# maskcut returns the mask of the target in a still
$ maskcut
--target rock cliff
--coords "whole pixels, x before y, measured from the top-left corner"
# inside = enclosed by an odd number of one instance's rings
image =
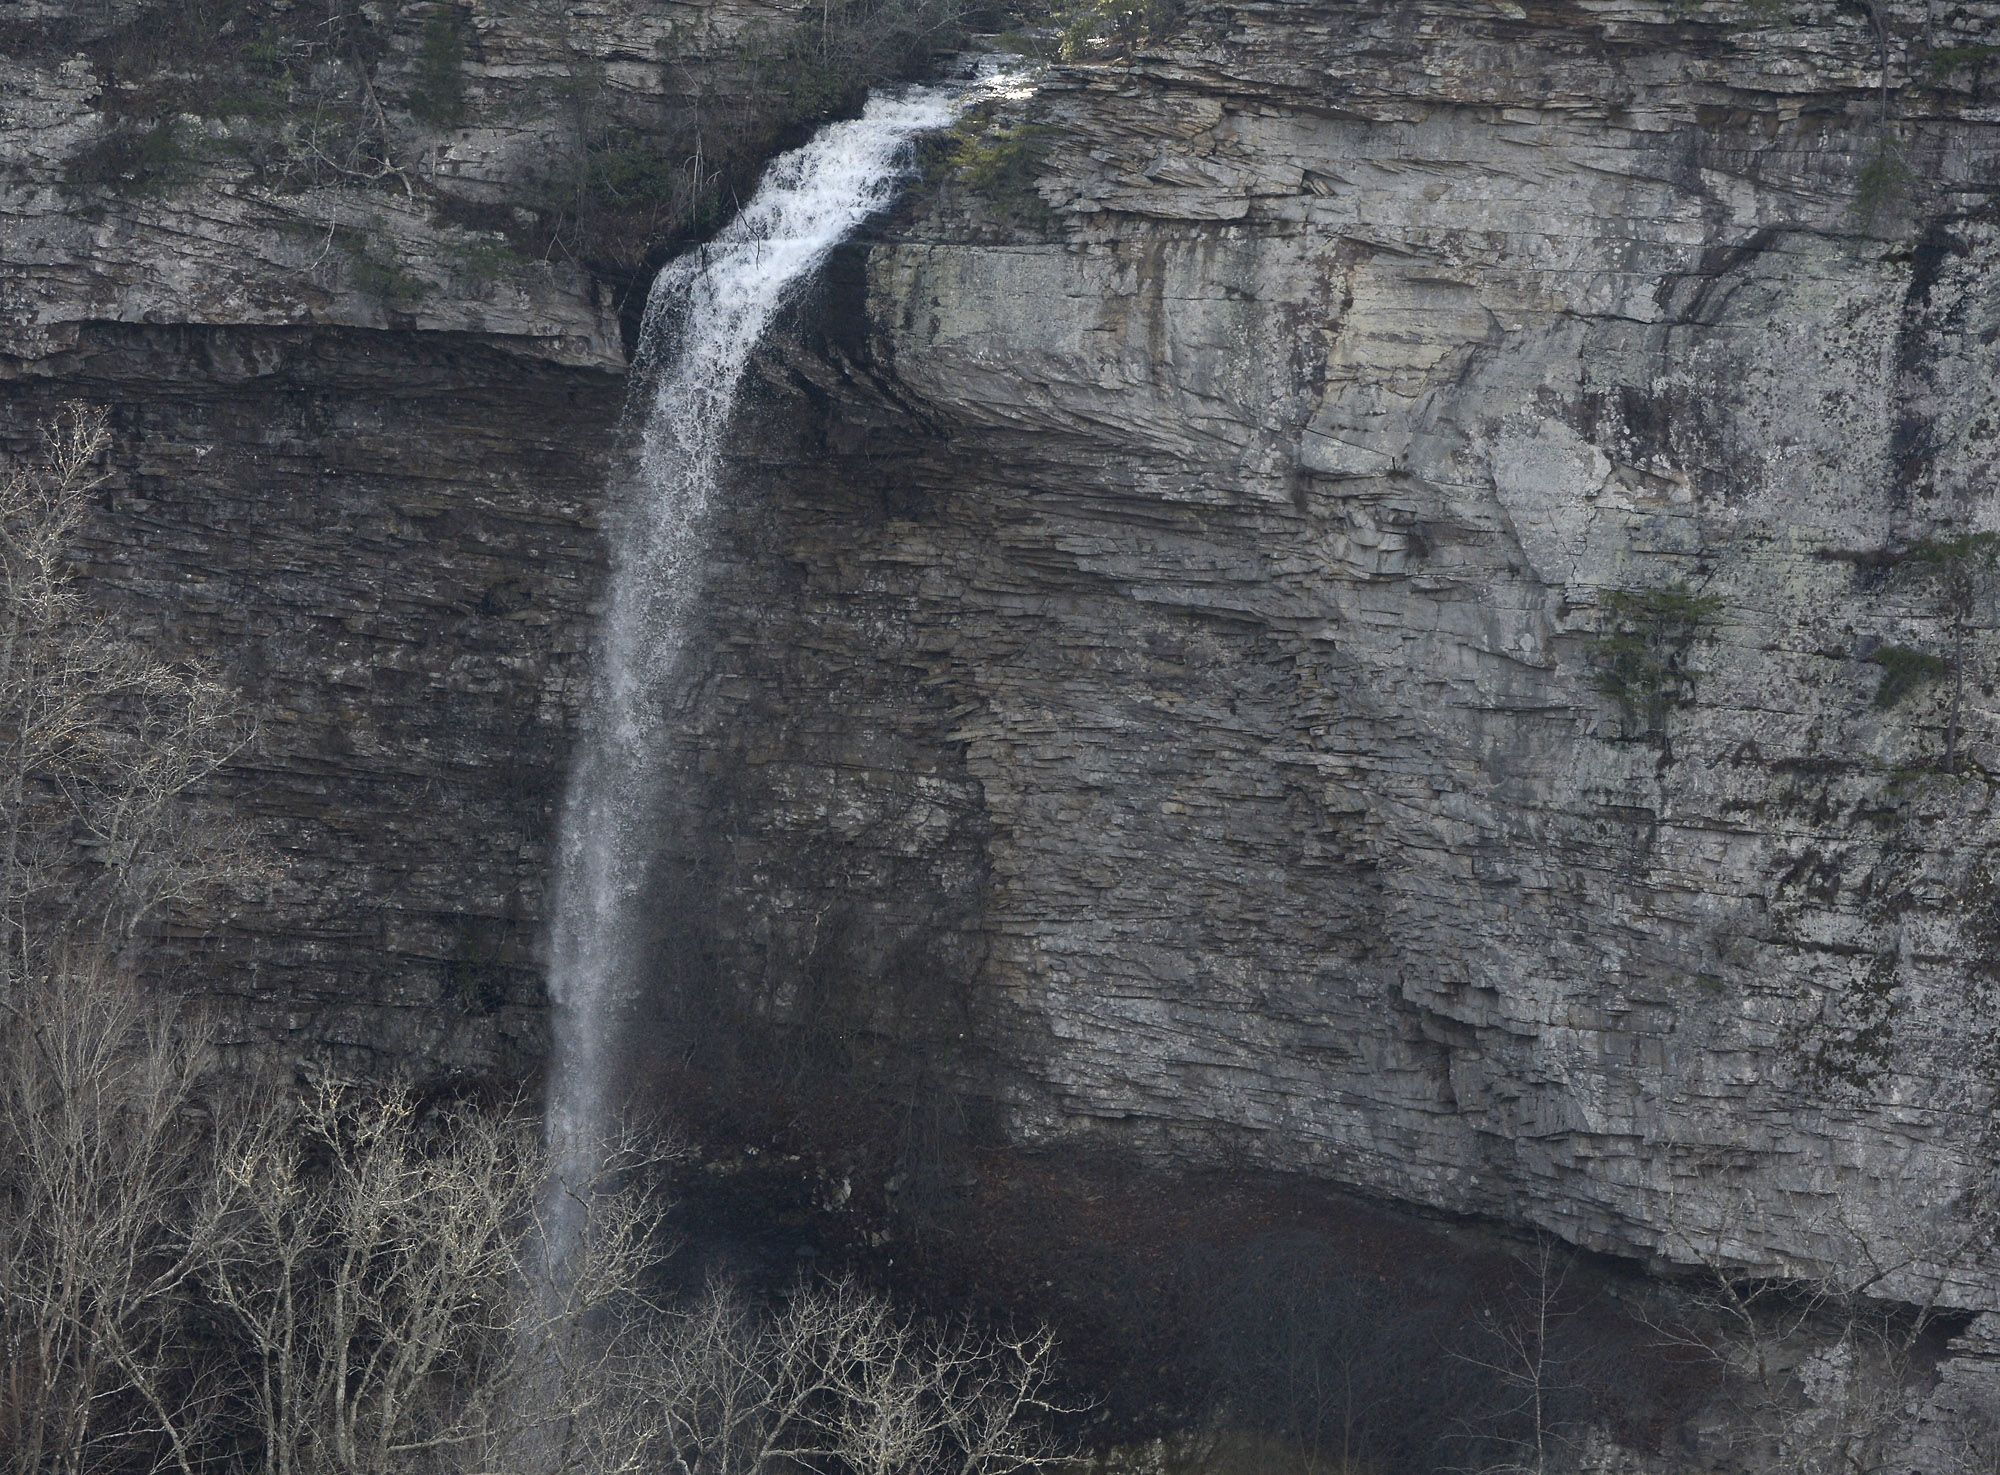
[[[1986,1085],[1994,1052],[1990,529],[2000,327],[1990,193],[2000,178],[1991,103],[1927,57],[1978,44],[1992,16],[1814,11],[1776,20],[1636,7],[1375,9],[1277,5],[1204,11],[1184,38],[1119,66],[1061,72],[990,137],[1037,140],[1033,198],[979,199],[947,182],[894,220],[821,346],[796,350],[770,391],[819,436],[754,469],[721,541],[717,656],[694,710],[740,826],[766,835],[716,888],[739,899],[725,973],[789,980],[826,908],[908,910],[916,865],[936,902],[919,932],[977,938],[955,955],[992,1067],[969,1068],[1023,1138],[1109,1138],[1184,1161],[1244,1157],[1444,1208],[1543,1224],[1578,1244],[1678,1260],[1706,1245],[1775,1269],[1893,1241],[1926,1268],[1992,1164]],[[1986,1305],[1993,1272],[1958,1258],[1953,1293]],[[880,972],[888,955],[899,921],[853,961]]]
[[[10,454],[32,454],[34,429],[71,398],[109,406],[117,439],[84,567],[104,596],[175,651],[212,661],[241,686],[260,723],[257,743],[235,767],[231,799],[284,864],[275,892],[178,925],[190,979],[238,998],[246,1035],[367,1072],[449,1069],[531,1075],[545,1046],[536,944],[552,816],[561,789],[602,553],[596,531],[624,388],[625,341],[652,232],[713,203],[772,140],[772,110],[753,97],[755,47],[790,26],[796,7],[759,4],[387,8],[214,2],[189,5],[20,3],[0,17],[0,430]],[[449,105],[424,97],[427,69],[455,84]],[[691,169],[675,151],[705,137],[709,159]]]
[[[2000,1062],[2000,667],[1995,454],[2000,438],[2000,9],[1988,4],[1286,3],[1202,5],[1169,40],[1053,72],[988,120],[837,265],[761,363],[684,695],[683,814],[663,838],[660,1014],[676,1068],[808,1094],[817,1072],[895,1106],[898,1131],[1104,1147],[1183,1167],[1242,1164],[1320,1177],[1387,1199],[1528,1226],[1619,1256],[1794,1272],[1879,1261],[1893,1293],[1994,1310],[1992,1078]],[[390,191],[328,190],[432,290],[399,306],[268,214],[288,199],[227,183],[89,215],[56,199],[59,140],[91,126],[93,73],[52,55],[12,63],[17,177],[5,199],[13,421],[68,393],[129,406],[91,571],[176,638],[230,660],[267,718],[241,801],[296,857],[285,895],[211,932],[220,955],[253,962],[258,1020],[371,1052],[496,1066],[505,1031],[532,1057],[539,884],[598,554],[591,531],[620,388],[616,293],[582,269],[528,266],[453,286],[451,232]],[[539,134],[495,129],[426,154],[435,171],[523,178]],[[572,47],[635,77],[658,17],[607,10]]]

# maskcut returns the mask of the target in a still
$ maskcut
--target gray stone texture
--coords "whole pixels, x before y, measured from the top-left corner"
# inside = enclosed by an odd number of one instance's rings
[[[1884,1284],[1987,1306],[1996,1283],[1964,1215],[1990,1173],[1994,1009],[1992,574],[1972,574],[1954,772],[1944,771],[1950,679],[1878,709],[1879,645],[1950,655],[1958,634],[1945,579],[1902,549],[1991,528],[2000,309],[1990,197],[2000,165],[1985,95],[1928,83],[1922,52],[1987,34],[1992,15],[1883,12],[1893,83],[1884,133],[1876,35],[1863,14],[1804,10],[1762,31],[1749,14],[1607,6],[1523,14],[1513,7],[1346,9],[1290,4],[1203,11],[1187,38],[1122,66],[1059,71],[1019,116],[1054,130],[1036,185],[1049,217],[941,188],[919,195],[865,254],[865,303],[829,285],[823,342],[802,336],[770,371],[771,425],[817,424],[752,465],[718,540],[718,636],[691,717],[751,846],[702,860],[744,915],[718,942],[727,975],[783,981],[821,944],[802,940],[828,905],[885,918],[847,965],[865,972],[907,944],[908,864],[931,848],[940,918],[971,835],[986,869],[963,990],[982,1025],[970,1083],[1025,1141],[1111,1141],[1180,1161],[1249,1161],[1326,1175],[1392,1198],[1531,1224],[1616,1254],[1739,1262],[1786,1274],[1878,1256],[1911,1264]],[[1717,603],[1677,659],[1688,677],[1654,731],[1600,690],[1620,593],[1686,585]],[[942,766],[935,793],[912,785],[911,745]],[[1887,136],[1908,170],[1870,168]],[[835,837],[842,861],[796,860]]]
[[[941,169],[841,258],[758,364],[685,690],[684,809],[662,831],[663,994],[699,983],[780,1034],[830,1033],[885,1090],[958,1090],[975,1118],[1025,1144],[1115,1144],[1175,1164],[1248,1163],[1322,1176],[1389,1199],[1528,1225],[1619,1255],[1797,1271],[1907,1261],[1881,1288],[1988,1310],[2000,1288],[1989,1244],[1964,1239],[1993,1162],[1991,1082],[2000,1059],[1999,574],[1975,570],[1963,603],[1910,545],[2000,529],[1993,477],[2000,413],[2000,65],[1933,72],[1934,53],[1997,40],[1994,5],[1851,7],[1797,4],[1784,24],[1734,4],[1287,4],[1203,6],[1180,39],[1121,62],[1056,69],[1001,121],[1039,126],[1033,200],[982,198]],[[9,435],[69,394],[119,404],[119,443],[87,570],[129,610],[237,673],[265,726],[236,792],[291,865],[277,895],[188,926],[265,1029],[390,1064],[523,1071],[538,1049],[533,955],[550,826],[576,708],[622,357],[611,299],[579,269],[533,265],[477,285],[452,277],[449,228],[393,189],[280,198],[220,175],[176,197],[74,208],[51,161],[96,125],[87,68],[29,51],[6,60],[0,242]],[[570,63],[480,10],[479,123],[418,153],[490,205],[527,197],[558,117],[528,107]],[[1680,673],[1655,724],[1601,690],[1624,594],[1684,584],[1717,602],[1691,638],[1651,646]],[[285,213],[367,221],[432,290],[396,309],[331,270]],[[680,11],[624,6],[567,33],[642,99],[683,84],[649,60]],[[1965,672],[1877,707],[1883,645],[1953,655]]]

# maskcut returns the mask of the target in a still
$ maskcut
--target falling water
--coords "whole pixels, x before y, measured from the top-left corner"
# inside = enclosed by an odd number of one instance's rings
[[[686,639],[688,609],[700,590],[707,552],[702,531],[742,374],[771,318],[843,237],[892,198],[904,171],[899,164],[912,137],[952,121],[966,89],[941,86],[873,98],[860,118],[827,125],[808,144],[773,161],[748,206],[712,244],[667,266],[653,286],[640,334],[640,365],[652,376],[635,485],[613,528],[609,590],[597,642],[593,707],[566,797],[557,859],[549,979],[555,1025],[548,1133],[561,1178],[573,1183],[590,1175],[618,1105],[617,1021],[642,984],[642,884],[657,847],[655,824],[667,688]]]

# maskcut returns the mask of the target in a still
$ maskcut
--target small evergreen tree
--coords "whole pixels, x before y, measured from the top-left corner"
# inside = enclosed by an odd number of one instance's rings
[[[420,121],[442,128],[456,127],[463,119],[465,103],[464,61],[466,49],[466,20],[463,12],[453,5],[441,4],[433,8],[422,29],[409,100],[410,113]]]

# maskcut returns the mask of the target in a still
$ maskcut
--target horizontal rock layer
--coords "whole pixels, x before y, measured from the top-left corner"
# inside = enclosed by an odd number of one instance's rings
[[[601,573],[595,526],[623,381],[603,372],[535,363],[468,335],[93,324],[68,349],[16,368],[6,398],[16,454],[33,453],[26,432],[73,399],[110,406],[114,445],[100,513],[88,527],[79,570],[134,631],[170,654],[202,659],[243,692],[259,730],[227,774],[227,797],[275,863],[274,882],[216,913],[179,919],[175,948],[184,982],[226,995],[240,1039],[367,1073],[533,1071],[546,1047],[535,947],[553,815],[585,676],[586,609]]]
[[[719,839],[694,864],[725,899],[715,955],[777,1018],[820,1019],[795,980],[825,966],[888,979],[926,935],[973,940],[924,966],[931,998],[979,1022],[947,1066],[1022,1139],[1116,1141],[1176,1162],[1254,1160],[1436,1207],[1538,1224],[1605,1251],[1791,1268],[1913,1258],[1897,1287],[1990,1305],[1993,1268],[1956,1252],[1992,1156],[1987,1082],[1994,1057],[1994,575],[1924,557],[1924,545],[2000,527],[1991,487],[2000,364],[1994,105],[1923,58],[1989,34],[1991,12],[1956,10],[1949,34],[1915,12],[1794,8],[1790,26],[1643,6],[1356,8],[1282,4],[1204,9],[1186,37],[1120,66],[1060,71],[1008,125],[1042,152],[1031,200],[976,199],[949,183],[904,210],[804,336],[771,364],[761,452],[718,536],[715,648],[690,700],[690,762],[711,773]],[[1892,646],[1963,664],[1886,707],[1876,702]],[[896,1072],[898,1018],[934,1021],[903,984],[875,988],[879,1069]],[[1697,615],[1661,626],[1659,591],[1683,588]]]
[[[1125,61],[1060,68],[1001,119],[1023,188],[934,179],[841,260],[758,368],[682,711],[683,813],[663,837],[661,1006],[677,1062],[703,1019],[791,1087],[831,1068],[900,1106],[908,1132],[1127,1145],[1170,1164],[1257,1162],[1439,1209],[1494,1216],[1622,1254],[1785,1268],[1908,1257],[1898,1290],[1991,1305],[1993,1266],[1947,1255],[1993,1156],[1996,583],[1971,535],[1995,530],[1997,110],[1974,52],[1994,39],[1995,8],[1792,6],[1786,25],[1731,6],[1297,3],[1201,7],[1179,37]],[[105,79],[45,34],[8,63],[4,294],[8,437],[74,395],[119,405],[118,442],[87,571],[146,626],[234,671],[264,722],[237,799],[290,865],[275,896],[188,925],[188,953],[230,963],[248,1022],[372,1067],[533,1068],[545,851],[577,705],[622,355],[613,294],[569,266],[466,267],[485,238],[386,188],[286,195],[218,166],[198,189],[78,202],[61,164],[106,127]],[[634,121],[672,96],[658,12],[628,8],[570,32],[478,14],[471,128],[395,137],[483,209],[536,202],[572,57],[598,57]],[[1914,684],[1890,706],[1877,696],[1899,648]],[[755,14],[702,12],[731,35]],[[412,66],[408,27],[384,76]]]

